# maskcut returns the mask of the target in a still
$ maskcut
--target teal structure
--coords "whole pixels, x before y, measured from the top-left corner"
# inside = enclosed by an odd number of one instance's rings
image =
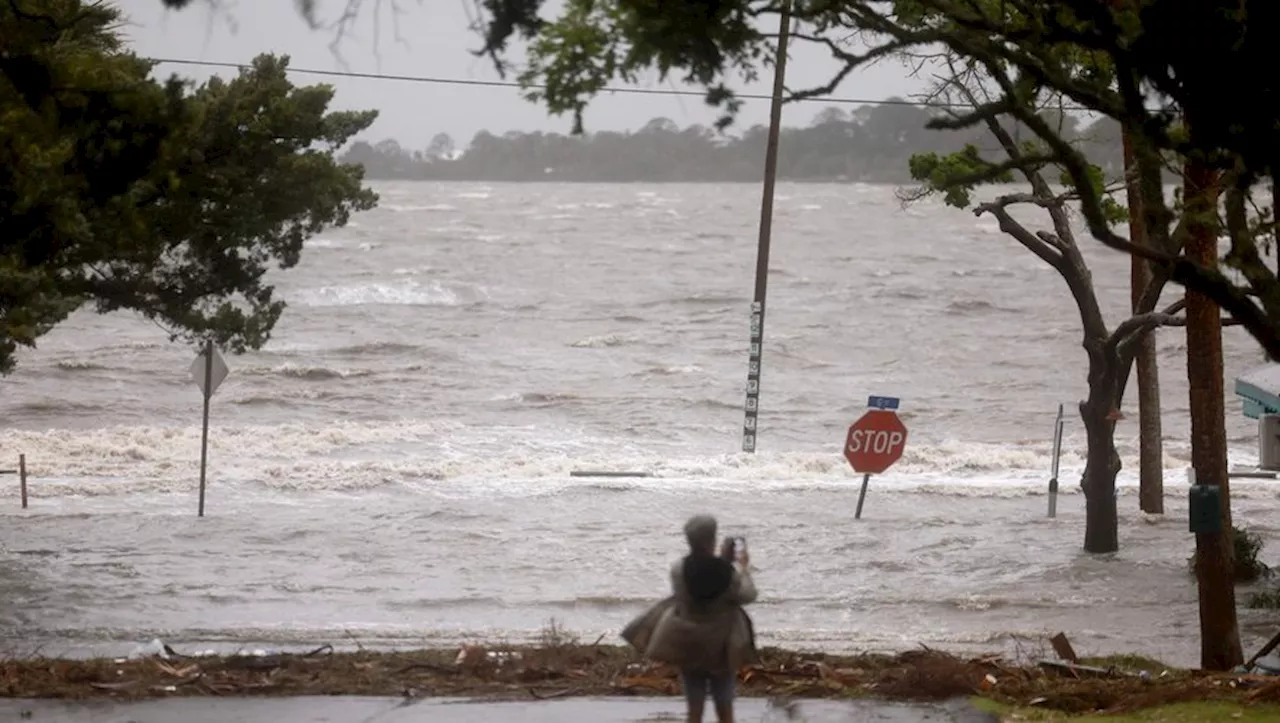
[[[1271,364],[1248,371],[1235,379],[1235,393],[1243,399],[1243,411],[1245,416],[1255,420],[1266,414],[1280,414],[1280,364]]]

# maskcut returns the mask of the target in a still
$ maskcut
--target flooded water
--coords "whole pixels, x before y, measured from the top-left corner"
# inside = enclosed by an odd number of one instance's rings
[[[1194,545],[1186,523],[1187,393],[1182,330],[1160,333],[1169,514],[1154,520],[1136,511],[1136,400],[1131,394],[1121,425],[1121,552],[1104,558],[1083,555],[1082,431],[1072,411],[1086,389],[1078,316],[1056,273],[981,218],[929,203],[903,209],[888,186],[782,185],[779,193],[765,338],[758,454],[739,453],[759,188],[749,185],[462,185],[381,183],[382,207],[310,242],[300,267],[277,277],[289,309],[266,350],[227,360],[232,372],[213,399],[207,517],[195,518],[201,396],[187,374],[194,353],[149,324],[126,316],[77,315],[21,357],[19,371],[0,382],[0,468],[25,453],[33,476],[31,510],[19,510],[16,481],[0,476],[0,578],[9,604],[0,612],[0,646],[66,654],[120,649],[155,636],[186,647],[283,646],[319,642],[406,646],[476,639],[530,640],[552,618],[584,638],[613,637],[631,616],[665,592],[667,567],[681,552],[680,524],[692,512],[713,511],[725,532],[748,536],[762,596],[754,611],[762,643],[826,649],[1014,649],[1024,637],[1066,630],[1081,653],[1141,650],[1184,664],[1198,657],[1196,591],[1185,562]],[[872,393],[899,396],[910,437],[903,461],[872,482],[863,520],[852,520],[859,484],[840,455],[844,431]],[[1280,507],[1277,482],[1234,482],[1234,514],[1274,544]],[[1121,320],[1127,293],[1128,259],[1084,241],[1112,325]],[[1045,516],[1052,416],[1063,402],[1069,414],[1058,519]],[[1255,429],[1233,398],[1227,408],[1234,464],[1256,460]],[[1228,380],[1263,361],[1254,343],[1234,328],[1226,338]],[[582,469],[643,470],[648,479],[571,478]],[[1241,611],[1246,639],[1270,635],[1255,612]]]

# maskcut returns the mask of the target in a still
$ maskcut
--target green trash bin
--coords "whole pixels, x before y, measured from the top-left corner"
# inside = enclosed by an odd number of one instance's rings
[[[1190,532],[1198,534],[1214,534],[1222,532],[1222,505],[1221,488],[1216,485],[1192,485],[1190,489],[1189,506],[1189,522]]]

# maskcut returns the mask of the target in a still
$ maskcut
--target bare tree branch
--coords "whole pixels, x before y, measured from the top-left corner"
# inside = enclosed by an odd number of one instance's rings
[[[854,54],[840,48],[836,42],[828,37],[792,32],[791,38],[816,43],[827,47],[833,58],[841,61],[843,65],[828,83],[791,93],[785,98],[786,102],[792,102],[814,97],[829,95],[855,70],[878,59],[889,57],[898,54],[914,43],[898,41],[883,44],[861,54]]]
[[[1185,326],[1185,317],[1175,316],[1185,309],[1185,299],[1180,299],[1159,312],[1139,313],[1119,324],[1107,340],[1106,352],[1124,366],[1124,374],[1128,375],[1128,366],[1136,352],[1136,346],[1146,334],[1161,326]]]
[[[1008,213],[1007,205],[998,201],[977,206],[974,212],[977,217],[989,213],[997,219],[1000,230],[1010,236],[1062,274],[1066,275],[1066,262],[1061,250],[1052,246],[1031,232]]]

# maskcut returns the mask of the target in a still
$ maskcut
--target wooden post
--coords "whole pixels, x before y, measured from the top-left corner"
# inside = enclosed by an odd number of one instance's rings
[[[1156,333],[1147,332],[1139,341],[1135,361],[1137,379],[1139,414],[1139,469],[1140,477],[1139,498],[1140,510],[1149,513],[1160,514],[1164,513],[1162,427],[1156,342]],[[1141,193],[1141,185],[1135,169],[1136,160],[1132,139],[1127,127],[1122,127],[1122,135],[1127,202],[1129,209],[1130,240],[1136,245],[1145,245],[1147,241],[1145,214]],[[1133,313],[1139,313],[1138,305],[1153,276],[1149,262],[1135,254],[1131,258],[1131,296]]]
[[[199,491],[198,516],[203,518],[205,505],[207,454],[210,401],[212,394],[211,383],[213,360],[213,343],[210,339],[205,346],[205,354],[203,398],[203,410]]]
[[[25,454],[19,454],[19,472],[21,495],[21,504],[23,509],[28,509],[28,503],[27,474],[25,463]]]
[[[760,218],[754,294],[751,313],[750,345],[742,447],[744,452],[755,453],[758,433],[758,410],[765,310],[778,147],[787,54],[791,1],[784,0],[780,12],[779,31],[766,153]]]
[[[1234,579],[1233,541],[1227,469],[1222,339],[1220,309],[1208,296],[1189,290],[1185,291],[1186,305],[1187,366],[1190,393],[1191,443],[1191,469],[1197,484],[1218,487],[1220,495],[1220,530],[1196,533],[1196,573],[1198,585],[1201,641],[1201,667],[1205,670],[1227,671],[1244,662],[1238,628]],[[1200,159],[1193,157],[1187,161],[1184,174],[1184,195],[1189,235],[1185,251],[1188,259],[1210,269],[1218,266],[1218,173]]]

